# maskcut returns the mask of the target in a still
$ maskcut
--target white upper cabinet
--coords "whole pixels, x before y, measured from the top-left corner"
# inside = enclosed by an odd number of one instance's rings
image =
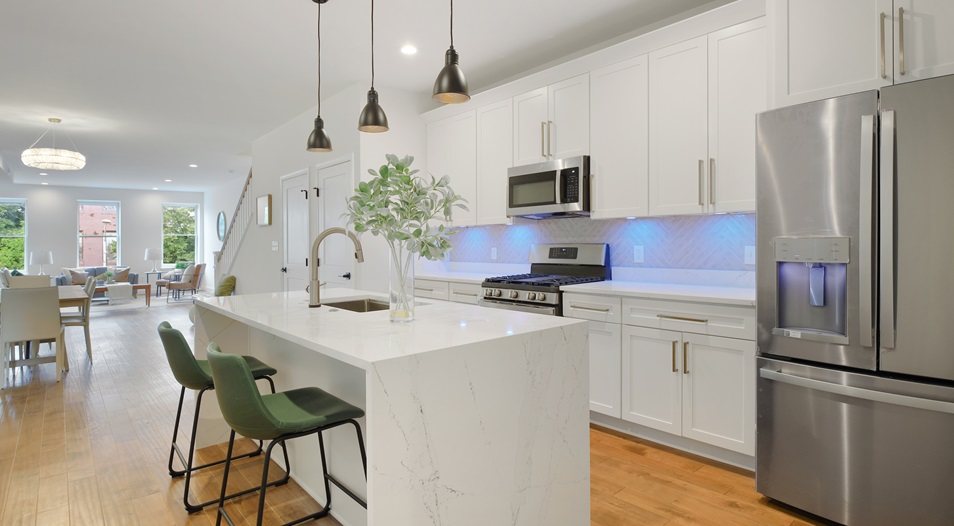
[[[500,102],[481,107],[476,110],[477,118],[477,184],[476,225],[509,224],[510,221],[506,214],[507,202],[507,171],[513,164],[513,104],[509,98]]]
[[[707,153],[707,35],[649,53],[650,104],[649,115],[649,213],[655,215],[670,215],[705,212],[705,178]]]
[[[912,81],[954,73],[954,3],[950,0],[895,0],[893,15],[895,21],[894,40],[894,79],[896,83]]]
[[[707,211],[713,212],[755,211],[756,148],[755,137],[755,115],[768,109],[768,69],[766,21],[764,17],[710,34],[708,42],[709,68],[708,124],[709,128],[708,149]]]
[[[784,106],[882,87],[893,83],[893,38],[895,27],[891,0],[770,0],[766,7],[773,25],[776,96],[775,106]]]
[[[448,176],[451,186],[455,192],[467,199],[468,210],[453,208],[452,222],[453,226],[472,226],[476,224],[477,195],[476,126],[476,112],[473,110],[427,124],[426,134],[427,144],[427,171],[436,178]]]
[[[641,56],[591,72],[591,153],[592,218],[599,219],[643,216],[648,215],[649,132],[649,105],[648,56]]]
[[[513,164],[517,166],[589,153],[589,82],[588,75],[584,74],[564,81],[517,96],[513,98]]]

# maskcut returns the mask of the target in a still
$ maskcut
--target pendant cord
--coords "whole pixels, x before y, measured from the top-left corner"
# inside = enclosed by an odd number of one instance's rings
[[[39,143],[43,138],[46,134],[50,132],[52,128],[49,128],[27,149],[31,149]],[[54,133],[54,143],[53,145],[55,149],[55,131]]]
[[[320,20],[321,16],[320,12],[321,8],[320,2],[318,5],[317,26],[318,24],[317,33],[317,48],[318,52],[317,65],[318,78],[317,87],[317,98],[318,114],[320,117],[321,95],[321,47],[320,26],[321,28]]]
[[[452,50],[454,46],[453,33],[453,4],[454,6],[453,0],[451,0],[450,5],[450,47]]]
[[[371,0],[371,63],[372,77],[371,88],[374,88],[375,71],[374,64],[374,0]]]

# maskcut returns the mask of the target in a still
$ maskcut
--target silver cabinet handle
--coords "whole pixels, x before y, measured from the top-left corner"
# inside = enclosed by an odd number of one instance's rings
[[[689,370],[687,358],[687,351],[689,342],[683,342],[683,374],[685,375],[689,374]]]
[[[881,51],[880,62],[881,76],[883,79],[887,79],[885,60],[886,60],[885,47],[885,19],[886,15],[883,11],[880,15],[880,53]]]
[[[873,390],[812,379],[768,369],[760,369],[759,374],[762,378],[792,385],[849,397],[913,408],[945,413],[954,414],[954,403]]]
[[[660,319],[667,319],[672,320],[692,322],[701,323],[706,323],[709,321],[706,319],[691,318],[685,317],[675,316],[671,315],[657,314],[656,317]]]
[[[546,122],[541,121],[541,157],[547,157],[545,146],[546,140]]]
[[[547,156],[552,158],[552,121],[547,120]]]
[[[472,297],[476,297],[479,295],[476,293],[470,293],[454,291],[453,290],[453,294],[458,295]]]
[[[678,342],[674,340],[673,342],[672,340],[671,356],[672,364],[672,372],[678,372],[678,369],[676,365],[676,350],[677,344]]]
[[[903,27],[904,15],[904,8],[900,6],[898,10],[899,24],[899,50],[900,74],[901,76],[905,75],[904,41],[904,31]]]
[[[873,343],[873,327],[872,238],[873,217],[872,213],[874,168],[874,143],[875,139],[874,120],[874,115],[863,115],[861,126],[860,200],[859,212],[860,226],[858,249],[859,253],[859,319],[860,343],[862,347],[871,347]]]
[[[609,308],[598,308],[590,307],[575,305],[571,305],[570,308],[575,309],[596,312],[607,313],[612,310]]]
[[[895,174],[894,161],[895,129],[895,110],[882,111],[880,174],[880,234],[880,271],[881,315],[880,334],[881,348],[894,349],[896,337],[895,330],[895,289],[896,285],[894,263],[894,186]]]
[[[415,290],[427,292],[433,292],[434,290],[433,288],[429,288],[415,287]]]
[[[715,162],[714,158],[709,158],[709,203],[713,205],[715,204],[714,187],[714,167]]]
[[[698,203],[701,207],[705,205],[703,194],[703,189],[705,166],[705,162],[702,158],[698,162]]]

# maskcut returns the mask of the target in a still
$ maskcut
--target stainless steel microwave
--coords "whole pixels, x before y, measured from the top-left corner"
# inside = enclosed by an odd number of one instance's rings
[[[590,166],[589,157],[585,155],[510,168],[508,171],[507,210],[508,217],[525,217],[535,219],[541,219],[553,217],[590,216]]]

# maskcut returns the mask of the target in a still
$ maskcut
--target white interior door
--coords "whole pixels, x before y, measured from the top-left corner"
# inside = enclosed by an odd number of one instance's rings
[[[346,219],[341,217],[346,211],[346,203],[354,188],[353,164],[351,160],[318,169],[318,222],[319,232],[332,227],[346,227]],[[323,241],[319,251],[320,263],[320,280],[327,283],[326,288],[353,288],[352,279],[355,263],[353,242],[344,235],[331,235]]]
[[[284,291],[303,291],[309,282],[309,270],[306,264],[309,256],[309,212],[308,201],[306,197],[308,178],[307,170],[282,178],[284,248],[283,253]]]

